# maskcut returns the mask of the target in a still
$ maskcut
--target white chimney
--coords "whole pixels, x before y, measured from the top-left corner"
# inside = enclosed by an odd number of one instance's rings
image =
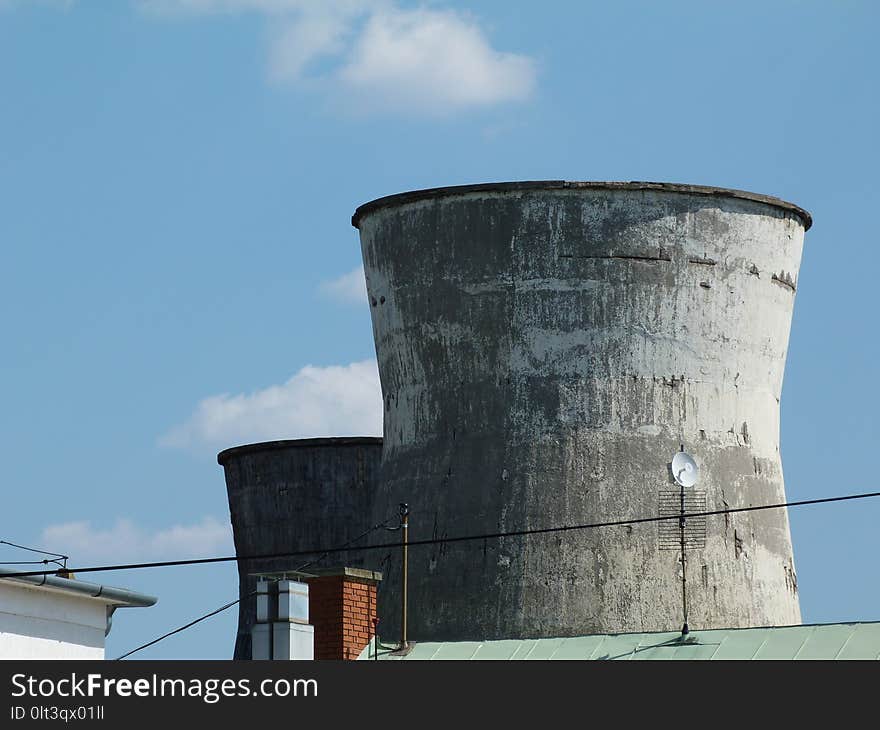
[[[314,660],[314,627],[308,624],[309,601],[308,584],[296,581],[259,579],[257,583],[257,621],[252,628],[252,660]]]

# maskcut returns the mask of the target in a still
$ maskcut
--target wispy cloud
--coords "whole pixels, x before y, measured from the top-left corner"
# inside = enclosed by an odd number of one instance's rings
[[[438,8],[406,8],[391,0],[141,0],[141,7],[163,14],[199,15],[225,13],[255,13],[265,16],[270,27],[269,74],[273,80],[293,84],[318,81],[329,94],[345,95],[348,107],[364,111],[438,115],[529,99],[536,85],[536,66],[532,57],[495,50],[475,15],[455,10]]]
[[[357,304],[364,304],[367,300],[367,291],[364,270],[362,266],[334,279],[322,282],[319,286],[319,291],[325,296],[342,303]]]
[[[339,73],[339,78],[365,101],[378,108],[391,106],[401,112],[411,106],[432,113],[445,113],[472,107],[484,107],[510,101],[522,101],[531,95],[535,81],[534,63],[529,57],[494,50],[475,20],[458,12],[420,9],[408,11],[394,8],[372,14],[355,43],[350,57]]]
[[[271,29],[269,49],[269,73],[272,80],[279,82],[299,82],[307,77],[307,71],[319,60],[328,59],[332,62],[345,55],[357,22],[368,11],[366,3],[314,3],[306,6],[294,16],[289,16]]]
[[[144,561],[186,557],[203,557],[234,553],[231,526],[209,516],[194,524],[181,524],[151,532],[137,525],[129,518],[118,518],[111,527],[94,527],[90,521],[74,521],[47,526],[42,532],[40,538],[41,544],[51,545],[69,555],[73,566],[87,562],[116,563],[122,561]]]
[[[213,395],[199,402],[191,415],[185,422],[174,427],[160,438],[159,444],[167,447],[201,449],[209,447],[214,449],[267,440],[341,436],[382,435],[382,400],[377,365],[373,359],[342,366],[319,367],[308,365],[300,370],[284,383],[250,393]]]

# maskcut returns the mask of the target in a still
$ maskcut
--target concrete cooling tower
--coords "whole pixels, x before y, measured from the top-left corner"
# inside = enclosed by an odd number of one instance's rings
[[[675,184],[552,181],[490,184],[424,190],[385,197],[359,207],[353,218],[361,239],[384,402],[384,451],[373,517],[388,515],[400,501],[411,505],[410,539],[489,533],[656,516],[669,507],[672,458],[683,446],[700,468],[699,483],[687,491],[688,506],[711,510],[785,502],[779,446],[779,402],[804,233],[812,221],[806,210],[774,198],[740,191]],[[498,639],[677,629],[682,625],[681,560],[676,542],[659,522],[534,536],[410,548],[408,636],[416,640]],[[777,509],[707,518],[687,551],[688,602],[691,628],[785,625],[801,622],[787,512]],[[384,638],[397,635],[400,566],[390,563],[379,606]]]
[[[302,551],[322,547],[342,546],[369,529],[381,457],[382,438],[352,437],[277,441],[240,446],[222,451],[216,459],[224,468],[236,553],[240,556]],[[239,622],[234,659],[251,659],[251,628],[256,620],[256,601],[250,594],[256,589],[256,573],[294,570],[320,556],[312,556],[238,561],[240,591]],[[376,554],[353,551],[331,554],[320,566],[332,565],[359,567]]]

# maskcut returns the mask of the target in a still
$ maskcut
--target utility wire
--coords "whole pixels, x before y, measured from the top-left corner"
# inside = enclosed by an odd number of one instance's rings
[[[291,572],[299,572],[319,562],[332,553],[348,548],[354,543],[365,537],[375,531],[384,528],[387,530],[395,530],[400,528],[388,528],[387,525],[393,518],[389,518],[382,522],[371,527],[363,533],[352,539],[339,548],[325,551],[323,554],[313,560],[303,564]],[[245,561],[252,558],[244,558]]]
[[[40,561],[21,561],[0,563],[1,564],[37,564],[41,563],[47,565],[51,562],[57,564],[66,569],[66,563],[69,558],[69,556],[63,554],[46,551],[26,546],[21,545],[4,540],[0,540],[0,545],[6,545],[27,551],[45,555],[53,556],[56,559],[44,559]]]
[[[880,497],[880,491],[808,500],[679,514],[540,528],[429,539],[411,540],[407,543],[408,547],[442,544],[547,534],[611,527],[651,523],[669,520],[750,512],[830,503]],[[233,556],[99,566],[82,568],[70,568],[71,572],[79,573],[166,567],[301,556],[322,553],[322,557],[334,553],[346,551],[362,551],[404,547],[402,541],[356,547],[345,546],[240,556]],[[31,571],[5,574],[3,578],[51,575],[56,571]]]
[[[185,630],[212,616],[216,615],[241,602],[241,597],[195,619],[190,622],[167,633],[149,642],[135,648],[116,658],[117,661],[124,659],[169,637]],[[373,526],[344,545],[346,547],[387,525],[391,518]],[[300,572],[320,561],[331,553],[326,551],[323,555],[303,564],[291,572]],[[245,595],[244,599],[250,598],[256,595],[257,590]],[[241,560],[247,560],[253,558],[241,558]]]
[[[149,647],[173,635],[181,632],[193,626],[206,619],[218,614],[239,603],[241,599],[237,599],[228,603],[206,614],[199,617],[192,621],[169,632],[118,657],[115,660],[121,660],[141,650]],[[244,598],[249,598],[256,595],[257,591],[252,592]]]

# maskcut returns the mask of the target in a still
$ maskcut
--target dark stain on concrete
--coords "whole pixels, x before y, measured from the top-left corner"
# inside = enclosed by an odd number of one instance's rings
[[[772,274],[771,281],[778,285],[788,289],[794,293],[796,290],[796,285],[791,275],[786,272],[780,272],[780,274]]]

